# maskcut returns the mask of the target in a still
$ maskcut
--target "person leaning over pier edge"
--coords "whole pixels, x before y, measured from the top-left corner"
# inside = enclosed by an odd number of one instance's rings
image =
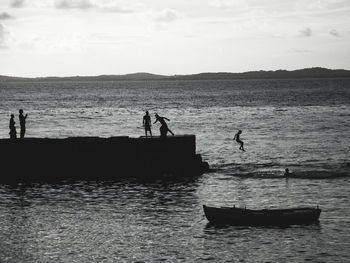
[[[24,117],[23,113],[23,109],[20,109],[19,112],[20,128],[20,138],[24,138],[25,134],[25,130],[26,130],[25,126],[26,122],[26,119],[28,115],[27,113]]]
[[[143,118],[143,126],[145,130],[145,134],[146,138],[149,130],[149,132],[151,137],[152,137],[151,124],[151,118],[148,111],[146,111],[146,113]]]
[[[160,131],[160,137],[163,138],[167,136],[167,132],[169,131],[173,136],[174,134],[168,127],[165,121],[166,120],[171,121],[168,118],[159,116],[158,114],[155,114],[156,120],[154,123],[155,124],[158,120],[161,124]]]
[[[11,114],[10,123],[9,121],[9,126],[10,132],[9,131],[10,136],[10,139],[16,139],[17,137],[16,126],[15,128],[14,114]]]

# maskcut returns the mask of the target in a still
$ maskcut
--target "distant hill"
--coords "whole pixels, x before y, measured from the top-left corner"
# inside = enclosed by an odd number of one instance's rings
[[[155,80],[166,79],[169,77],[165,76],[148,73],[132,73],[134,74],[116,75],[110,75],[88,76],[81,76],[59,77],[48,77],[28,78],[16,77],[4,76],[0,75],[0,82],[5,81],[122,81],[145,80]]]
[[[268,71],[254,71],[239,73],[220,72],[214,73],[203,73],[188,75],[175,75],[171,76],[159,75],[148,73],[137,73],[121,75],[111,75],[89,76],[54,77],[27,78],[4,76],[0,75],[0,82],[25,81],[144,81],[167,80],[226,80],[233,79],[231,80],[240,79],[290,79],[313,78],[350,78],[350,71],[341,69],[336,70],[318,67],[308,68],[291,71],[284,70]]]
[[[284,70],[268,71],[253,71],[241,73],[227,73],[223,72],[219,73],[203,73],[191,75],[176,76],[176,78],[191,80],[200,80],[233,79],[284,79],[317,78],[350,78],[350,70],[334,70],[323,68],[316,67],[318,68],[309,68],[291,71]]]

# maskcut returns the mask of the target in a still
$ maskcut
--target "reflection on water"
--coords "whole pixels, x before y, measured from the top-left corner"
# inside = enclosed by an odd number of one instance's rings
[[[235,259],[231,262],[236,262],[240,261],[247,262],[300,262],[312,257],[315,259],[318,258],[314,254],[320,247],[327,245],[320,240],[321,228],[317,225],[301,225],[303,226],[277,227],[240,227],[228,226],[219,228],[217,227],[207,227],[205,230],[205,236],[207,248],[218,242],[222,242],[222,246],[231,247],[231,253],[230,258],[222,252],[222,256],[229,260]],[[316,250],[311,253],[307,249],[312,246]]]
[[[341,182],[324,180],[318,181],[267,179],[242,179],[235,177],[224,178],[222,174],[210,173],[196,179],[180,180],[169,182],[160,181],[144,182],[133,180],[102,182],[86,182],[5,186],[0,186],[0,262],[134,262],[138,261],[151,262],[157,261],[182,262],[208,261],[219,262],[236,262],[240,260],[250,262],[298,262],[308,260],[331,262],[348,258],[349,233],[342,228],[349,225],[349,213],[346,209],[349,196],[348,191],[338,196],[329,196],[335,184],[341,189],[348,189],[350,181]],[[251,208],[262,207],[278,207],[319,204],[323,211],[320,218],[320,225],[306,225],[285,227],[237,227],[233,226],[213,227],[209,225],[202,210],[202,204],[222,206],[227,205],[246,206]]]

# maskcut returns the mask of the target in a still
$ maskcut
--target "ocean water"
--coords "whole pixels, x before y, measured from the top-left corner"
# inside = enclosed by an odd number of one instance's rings
[[[123,180],[50,184],[12,185],[0,185],[0,262],[244,262],[348,262],[350,255],[350,193],[350,79],[310,79],[306,80],[179,81],[81,82],[0,83],[0,138],[8,138],[9,115],[14,112],[18,128],[17,110],[22,107],[28,115],[26,137],[40,137],[97,136],[104,137],[124,135],[138,137],[143,135],[142,120],[145,109],[149,111],[154,122],[154,113],[170,118],[169,127],[175,134],[196,134],[198,151],[214,170],[197,178],[167,182],[161,180],[150,182]],[[202,210],[202,204],[221,206],[237,206],[251,208],[276,208],[319,205],[322,210],[319,225],[279,227],[215,227],[208,225]],[[239,151],[239,145],[232,140],[238,129],[242,130],[241,138],[245,144],[245,152]],[[282,177],[285,168],[289,168],[297,178],[287,179]],[[159,135],[159,124],[153,124],[153,134]]]

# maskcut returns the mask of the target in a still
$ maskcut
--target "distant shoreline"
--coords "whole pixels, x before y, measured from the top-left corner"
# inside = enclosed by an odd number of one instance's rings
[[[330,69],[318,67],[308,68],[290,71],[285,70],[267,71],[252,71],[240,73],[221,72],[213,73],[204,73],[185,75],[174,75],[170,76],[147,73],[136,73],[121,75],[110,75],[88,76],[53,77],[43,77],[31,78],[7,76],[0,75],[0,83],[7,82],[14,82],[23,81],[34,82],[57,81],[161,81],[168,80],[172,81],[181,80],[247,80],[270,79],[289,79],[324,78],[350,78],[350,70],[338,69]]]

